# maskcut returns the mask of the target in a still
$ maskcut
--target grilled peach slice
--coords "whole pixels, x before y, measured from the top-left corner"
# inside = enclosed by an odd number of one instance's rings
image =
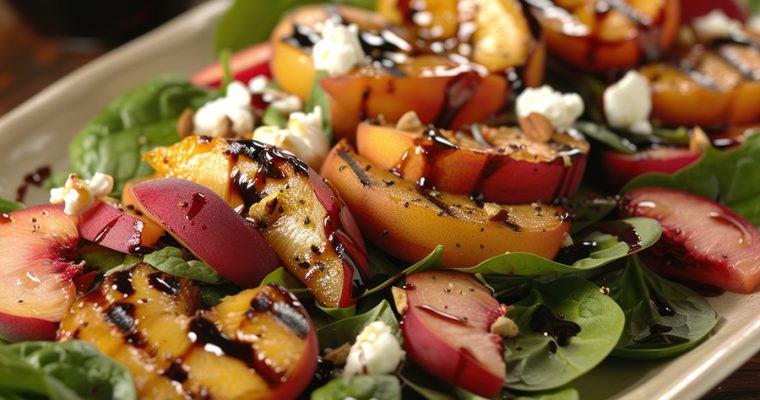
[[[432,128],[420,128],[409,131],[381,125],[361,123],[357,131],[357,149],[360,154],[382,169],[389,170],[405,179],[417,182],[426,187],[453,193],[473,195],[489,202],[516,204],[539,201],[550,204],[556,198],[573,195],[578,189],[585,167],[589,147],[587,142],[573,131],[555,133],[548,142],[533,140],[517,128],[495,128],[483,126],[479,128],[480,137],[476,139],[471,130],[451,132]]]
[[[626,193],[621,203],[621,213],[625,216],[641,216],[658,219],[663,228],[662,238],[642,257],[649,267],[664,275],[716,286],[729,291],[748,293],[754,291],[760,280],[760,231],[749,222],[716,202],[692,194],[664,188],[640,188]]]
[[[571,0],[541,1],[529,0],[528,2],[535,10],[546,39],[549,52],[564,61],[585,70],[600,72],[620,68],[628,68],[634,66],[643,60],[660,58],[663,52],[668,49],[675,39],[679,22],[679,0],[625,0],[605,2],[599,2],[595,0]]]
[[[164,226],[166,230],[199,258],[207,263],[221,275],[240,287],[247,288],[258,286],[264,277],[279,266],[280,262],[277,255],[252,225],[238,214],[220,197],[208,188],[192,181],[175,178],[161,178],[145,181],[133,187],[133,192],[141,210],[154,220]]]
[[[502,338],[491,332],[491,327],[497,318],[505,314],[506,308],[493,298],[489,290],[471,275],[457,272],[445,271],[428,271],[408,275],[404,288],[409,307],[403,317],[402,330],[405,350],[409,358],[443,381],[452,383],[481,396],[491,398],[500,392],[505,379],[506,367],[504,360]]]
[[[96,205],[82,216],[79,228],[80,235],[85,239],[123,253],[135,253],[156,243],[166,231],[152,220],[146,217],[138,210],[131,208],[122,208],[121,204],[109,201],[105,201]]]
[[[81,267],[73,262],[78,258],[76,250],[79,239],[76,218],[66,215],[61,206],[36,206],[0,215],[0,265],[2,288],[0,292],[0,338],[7,341],[50,340],[54,337],[59,322],[75,299],[76,289],[72,279],[80,273]]]
[[[667,126],[686,126],[721,127],[727,125],[746,125],[760,121],[760,109],[755,106],[760,100],[760,52],[755,41],[748,39],[746,42],[716,43],[700,44],[695,46],[676,63],[656,63],[641,67],[640,72],[649,79],[652,90],[652,117]]]
[[[162,273],[145,264],[138,265],[110,276],[100,288],[78,300],[62,322],[58,334],[59,340],[76,339],[92,342],[99,350],[125,365],[132,373],[140,398],[151,399],[193,398],[198,397],[236,399],[275,398],[294,398],[306,387],[315,370],[317,354],[316,334],[306,312],[291,293],[276,285],[247,290],[226,298],[212,310],[197,312],[198,293],[191,281]]]
[[[330,97],[331,119],[336,136],[353,139],[357,124],[364,119],[382,116],[387,120],[396,121],[409,110],[415,110],[425,124],[434,122],[443,127],[457,126],[482,120],[501,109],[510,96],[510,80],[519,86],[532,86],[541,83],[545,55],[542,47],[533,40],[528,29],[523,30],[527,40],[516,38],[515,49],[526,47],[532,51],[502,52],[498,54],[517,55],[518,60],[509,60],[506,65],[503,60],[493,61],[500,66],[492,72],[485,66],[472,63],[466,57],[458,54],[451,56],[456,51],[443,49],[442,43],[419,47],[411,33],[377,14],[345,7],[330,8],[346,21],[356,23],[361,28],[360,40],[367,57],[368,64],[342,75],[328,76],[321,79],[320,84]],[[285,90],[306,98],[315,75],[310,49],[320,37],[316,25],[330,17],[330,11],[323,7],[306,7],[296,11],[278,25],[271,37],[273,48],[272,71],[275,78]],[[494,46],[489,53],[483,50],[484,58],[494,58],[500,46]],[[520,13],[521,23],[526,24]]]
[[[442,264],[447,267],[463,267],[472,266],[488,258],[507,252],[530,252],[550,259],[555,256],[568,231],[570,224],[561,208],[548,206],[479,204],[465,196],[447,193],[419,187],[416,183],[399,178],[356,154],[347,142],[342,141],[333,148],[323,165],[322,174],[336,187],[356,218],[362,233],[382,249],[407,262],[415,262],[429,253],[438,245],[443,245],[446,250],[442,258]]]
[[[611,150],[605,150],[602,154],[602,161],[608,181],[613,188],[619,189],[636,176],[649,172],[673,173],[695,162],[702,153],[685,147],[658,147],[639,151],[633,154],[626,154]]]
[[[198,144],[198,139],[190,137],[175,145],[156,149],[146,155],[149,164],[159,163],[156,169],[159,173],[191,180],[208,185],[222,195],[254,223],[263,237],[273,248],[286,268],[308,286],[322,304],[331,307],[343,307],[351,305],[363,289],[363,281],[367,273],[367,254],[361,234],[350,212],[336,192],[302,162],[290,154],[255,141],[230,142],[219,138],[209,139],[208,143]],[[214,168],[221,168],[226,174],[217,173]]]

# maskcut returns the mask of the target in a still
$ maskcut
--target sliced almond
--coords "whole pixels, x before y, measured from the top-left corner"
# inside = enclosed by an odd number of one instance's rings
[[[404,315],[408,309],[408,304],[406,292],[404,289],[397,287],[393,286],[391,287],[392,297],[393,297],[397,312],[401,315]]]
[[[180,137],[184,138],[193,134],[194,129],[193,114],[193,110],[187,107],[180,116],[178,120],[177,127],[177,131]]]
[[[224,118],[219,119],[218,123],[214,129],[212,136],[224,138],[234,138],[235,134],[232,129],[233,123],[229,117],[225,116]]]
[[[519,335],[519,328],[514,321],[509,318],[505,316],[499,316],[490,327],[491,332],[500,336],[510,338],[515,337]]]
[[[711,144],[710,140],[706,133],[699,126],[693,128],[689,139],[689,149],[691,152],[700,153],[706,148],[710,146]]]
[[[517,120],[525,135],[529,137],[532,140],[538,142],[545,143],[550,141],[554,133],[554,129],[550,121],[541,114],[533,112],[526,117],[521,117]]]
[[[348,355],[349,355],[351,346],[350,343],[347,342],[334,349],[330,349],[322,358],[329,361],[333,362],[335,365],[340,366],[345,365]]]
[[[396,129],[411,132],[415,132],[420,130],[424,128],[423,124],[419,118],[416,112],[412,111],[408,111],[400,118],[396,125]]]

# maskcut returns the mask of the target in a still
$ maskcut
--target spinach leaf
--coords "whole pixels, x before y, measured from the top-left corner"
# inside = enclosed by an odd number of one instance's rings
[[[18,398],[32,398],[41,397],[56,400],[100,399],[114,399],[125,400],[136,399],[136,392],[129,369],[102,354],[91,344],[78,341],[64,342],[25,342],[0,346],[0,392],[4,396],[18,396]]]
[[[636,145],[631,142],[627,139],[613,132],[600,123],[597,123],[585,121],[579,121],[575,123],[574,127],[586,135],[616,150],[626,154],[633,154],[637,149]]]
[[[287,289],[295,295],[301,300],[307,300],[313,298],[313,297],[309,289],[292,274],[288,270],[281,266],[268,274],[262,281],[260,285],[263,286],[270,283],[275,283]]]
[[[573,223],[571,227],[571,234],[577,234],[608,216],[611,212],[617,208],[619,200],[615,197],[609,197],[601,196],[595,193],[588,193],[581,195],[576,195],[570,203],[570,207],[574,216]]]
[[[285,114],[270,105],[266,108],[264,113],[262,117],[262,121],[264,125],[269,126],[275,126],[283,129],[287,127],[288,118]]]
[[[625,323],[625,315],[615,301],[600,292],[600,287],[583,279],[571,277],[556,280],[546,284],[534,283],[531,293],[524,299],[510,306],[507,316],[517,323],[521,333],[515,338],[505,340],[505,359],[507,363],[507,378],[504,386],[514,390],[531,391],[552,389],[563,385],[589,371],[606,358],[618,342]],[[580,328],[576,335],[569,337],[568,332],[573,333],[568,327],[569,322]]]
[[[219,304],[224,297],[237,294],[242,290],[235,285],[229,282],[223,282],[223,283],[212,285],[200,285],[199,293],[200,301],[204,307],[213,307]]]
[[[318,105],[321,111],[323,126],[323,132],[327,135],[329,140],[332,142],[333,138],[331,118],[330,107],[330,96],[325,92],[320,83],[321,79],[329,75],[327,72],[322,70],[317,70],[312,84],[310,94],[305,106],[305,112],[313,112]]]
[[[735,149],[726,152],[711,148],[707,148],[701,158],[695,163],[671,175],[659,173],[648,173],[635,178],[623,188],[622,193],[641,187],[666,187],[688,192],[718,201],[733,211],[747,219],[756,226],[760,226],[760,185],[756,184],[760,181],[760,133],[748,137],[745,143]]]
[[[120,193],[124,183],[129,180],[151,174],[151,168],[142,159],[142,154],[155,147],[173,144],[180,139],[176,131],[177,119],[184,109],[198,105],[210,96],[207,92],[194,86],[184,78],[172,76],[162,76],[123,94],[117,98],[87,124],[70,143],[69,154],[73,171],[86,178],[91,177],[96,171],[114,176],[115,193]]]
[[[6,213],[22,209],[25,206],[21,203],[17,202],[0,198],[0,213]]]
[[[626,319],[625,327],[613,355],[629,358],[644,358],[648,359],[669,357],[685,352],[700,343],[712,330],[717,322],[717,314],[703,297],[687,287],[662,278],[644,266],[638,257],[634,255],[626,259],[625,267],[611,271],[600,278],[597,283],[609,289],[609,296],[618,303],[625,313]]]
[[[144,256],[144,261],[159,270],[165,273],[201,282],[213,284],[221,283],[224,279],[211,267],[202,261],[196,260],[186,260],[182,250],[175,247],[168,246],[160,250],[148,254]]]
[[[340,400],[345,399],[368,400],[395,400],[401,398],[401,386],[397,377],[392,375],[360,375],[352,377],[342,377],[331,380],[330,382],[314,391],[311,396],[312,400]]]
[[[587,257],[575,261],[570,265],[548,259],[529,253],[509,253],[490,258],[473,267],[457,269],[463,272],[476,274],[491,275],[539,276],[555,273],[561,274],[588,270],[600,267],[621,258],[649,247],[658,240],[662,232],[659,224],[656,220],[647,218],[628,218],[614,223],[629,225],[640,239],[640,247],[631,249],[627,243],[610,234],[594,230],[579,239],[584,241],[595,242],[597,246]]]
[[[423,271],[440,267],[440,260],[444,251],[443,245],[438,245],[429,255],[412,265],[402,271],[399,272],[362,294],[361,299],[377,293],[388,287],[401,278],[416,272]]]
[[[324,3],[324,0],[292,0],[262,1],[239,0],[234,3],[220,20],[215,33],[215,54],[227,48],[233,52],[251,45],[268,40],[274,28],[284,14],[291,9],[301,6],[313,4]],[[345,0],[332,2],[336,4],[342,4],[374,10],[375,0]]]
[[[329,348],[336,348],[347,342],[352,343],[365,326],[371,322],[380,320],[387,324],[396,335],[399,335],[399,323],[389,303],[385,300],[381,300],[377,305],[366,313],[341,319],[322,327],[317,330],[318,341],[322,349]]]
[[[125,264],[125,259],[127,255],[95,244],[89,244],[82,246],[79,250],[79,256],[85,261],[85,265],[90,269],[95,270],[99,272],[104,273],[112,269]]]

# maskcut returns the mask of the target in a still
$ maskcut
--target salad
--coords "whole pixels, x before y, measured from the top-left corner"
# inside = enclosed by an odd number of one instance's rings
[[[0,356],[0,394],[21,398],[87,399],[180,398],[446,399],[511,398],[576,399],[578,379],[608,359],[664,360],[688,352],[714,333],[719,317],[705,298],[725,292],[753,293],[760,281],[759,136],[753,134],[759,119],[760,34],[756,22],[731,2],[717,10],[672,0],[626,1],[475,0],[471,1],[351,0],[334,4],[235,2],[219,24],[215,43],[221,60],[190,77],[160,76],[118,97],[73,137],[68,150],[72,169],[49,177],[50,204],[23,205],[23,186],[16,201],[0,200]]]

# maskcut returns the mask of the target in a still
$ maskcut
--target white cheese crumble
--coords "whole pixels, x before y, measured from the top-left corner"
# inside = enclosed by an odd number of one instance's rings
[[[556,129],[562,129],[569,128],[584,111],[584,106],[582,98],[576,93],[563,94],[555,90],[546,84],[538,88],[528,88],[519,95],[516,100],[516,108],[517,116],[521,118],[527,117],[532,113],[537,113],[543,115],[552,125]]]
[[[288,114],[299,111],[303,109],[303,103],[299,97],[277,89],[269,85],[269,79],[263,75],[259,75],[249,80],[248,87],[251,93],[261,95],[264,101],[268,103],[272,107],[281,113]]]
[[[321,107],[316,107],[311,113],[297,112],[290,114],[286,129],[272,126],[264,126],[257,128],[253,135],[253,139],[265,143],[290,151],[314,169],[318,170],[325,158],[329,150],[329,141],[322,128]]]
[[[749,19],[746,25],[748,29],[755,33],[760,33],[760,15],[754,15],[749,18]]]
[[[227,87],[226,96],[209,102],[198,109],[193,118],[195,133],[214,136],[218,133],[217,127],[224,118],[230,118],[232,131],[236,134],[241,135],[252,132],[254,124],[254,118],[251,105],[251,94],[246,86],[242,83],[238,81],[233,81]]]
[[[637,71],[630,70],[621,80],[610,86],[604,91],[603,98],[604,109],[607,122],[613,128],[625,129],[633,133],[645,135],[652,133],[652,127],[649,118],[652,109],[651,90],[647,79]]]
[[[405,354],[395,336],[388,325],[381,321],[375,321],[366,326],[356,338],[356,342],[352,345],[346,361],[344,372],[344,376],[351,376],[363,374],[386,374],[394,372],[397,368],[399,364],[404,358]]]
[[[735,33],[741,31],[741,22],[730,18],[722,10],[716,9],[707,14],[693,20],[692,25],[698,36],[702,38],[723,38],[732,36]]]
[[[314,66],[316,70],[322,70],[326,71],[331,75],[345,74],[358,65],[364,62],[365,56],[359,40],[359,30],[357,24],[351,24],[346,26],[332,20],[328,19],[324,24],[321,34],[321,39],[314,44],[312,53]]]
[[[50,202],[53,204],[64,204],[64,212],[68,215],[75,215],[83,213],[102,200],[112,192],[114,185],[113,178],[109,175],[97,172],[90,180],[84,180],[80,178],[75,174],[70,174],[64,186],[50,190]]]

